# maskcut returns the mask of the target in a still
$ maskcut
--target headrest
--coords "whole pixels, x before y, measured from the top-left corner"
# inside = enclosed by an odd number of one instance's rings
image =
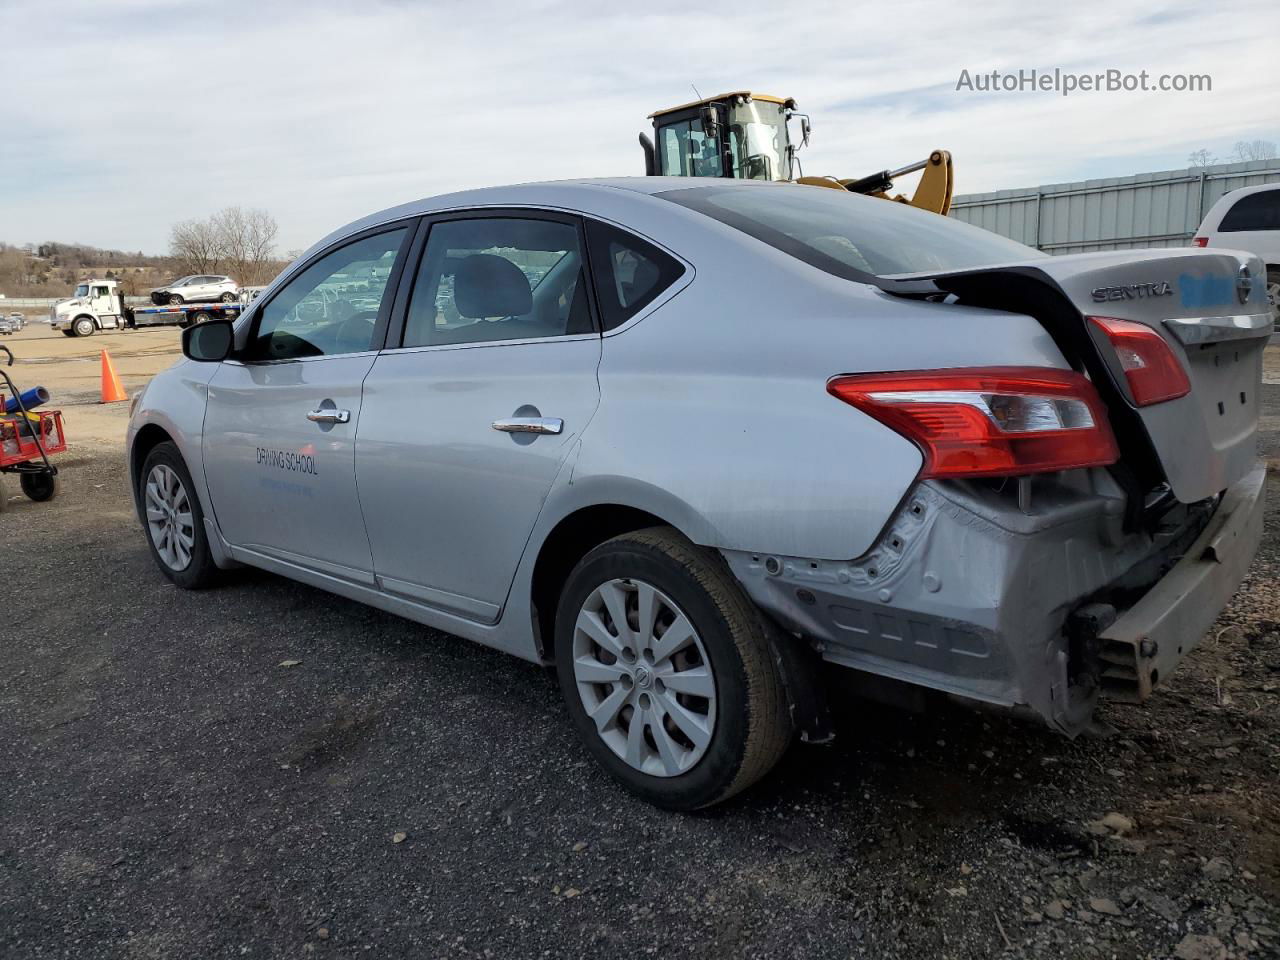
[[[454,303],[460,315],[468,319],[515,316],[522,316],[532,311],[532,296],[529,282],[521,270],[509,260],[493,254],[471,254],[461,261],[454,274]]]

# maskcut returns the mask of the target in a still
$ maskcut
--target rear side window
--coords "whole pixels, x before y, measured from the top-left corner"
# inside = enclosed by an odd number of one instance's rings
[[[505,217],[484,217],[440,222],[432,226],[413,290],[403,341],[405,348],[544,338],[594,333],[587,291],[582,280],[584,263],[579,232],[574,224],[560,220]]]
[[[611,330],[625,323],[655,299],[682,275],[683,267],[677,260],[643,239],[614,227],[595,221],[587,221],[587,236],[604,330]]]
[[[1224,217],[1219,228],[1219,232],[1230,232],[1280,230],[1280,190],[1273,190],[1254,193],[1243,197],[1234,204]]]

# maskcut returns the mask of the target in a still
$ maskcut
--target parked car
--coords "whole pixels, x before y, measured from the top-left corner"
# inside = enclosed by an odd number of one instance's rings
[[[1196,233],[1193,244],[1200,247],[1221,247],[1246,251],[1260,258],[1266,266],[1266,287],[1275,322],[1280,322],[1280,182],[1233,190],[1221,197],[1208,212]]]
[[[765,775],[793,741],[827,735],[826,685],[835,670],[888,694],[909,684],[1036,718],[1070,736],[1084,729],[1100,696],[1144,700],[1194,646],[1243,578],[1260,538],[1265,471],[1255,455],[1261,354],[1271,329],[1256,256],[1184,249],[1049,257],[975,227],[880,199],[778,183],[641,178],[491,188],[413,203],[367,217],[323,239],[274,281],[238,322],[213,320],[183,332],[184,361],[153,379],[132,410],[127,440],[138,513],[158,569],[181,588],[206,587],[224,566],[254,565],[540,663],[554,664],[570,717],[590,753],[625,786],[658,805],[685,810],[721,801]],[[379,277],[354,302],[332,290],[353,273]]]
[[[20,331],[26,326],[26,318],[25,314],[18,312],[11,312],[8,317],[10,323],[13,327],[14,331]]]
[[[0,334],[10,334],[16,332],[18,328],[10,317],[0,315]]]
[[[151,291],[150,296],[153,303],[157,305],[171,304],[175,305],[190,302],[210,302],[219,301],[230,304],[238,299],[240,289],[237,283],[227,276],[215,275],[194,275],[180,278]]]

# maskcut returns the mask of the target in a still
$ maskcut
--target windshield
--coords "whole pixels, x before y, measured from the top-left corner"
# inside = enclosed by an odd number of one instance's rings
[[[899,203],[821,187],[781,184],[772,187],[710,186],[662,192],[656,195],[714,218],[826,272],[849,279],[866,281],[869,275],[885,278],[900,274],[944,272],[1038,259],[1048,255],[983,229]]]
[[[786,148],[788,141],[785,113],[781,104],[758,100],[751,101],[730,107],[729,138],[735,178],[745,179],[784,180],[790,178],[790,165]]]
[[[74,295],[76,297],[86,297],[89,293],[89,288],[88,284],[80,284],[75,288]]]

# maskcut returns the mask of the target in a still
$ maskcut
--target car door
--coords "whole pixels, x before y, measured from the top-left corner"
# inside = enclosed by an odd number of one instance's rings
[[[372,584],[372,562],[355,486],[354,443],[361,415],[361,386],[385,337],[401,261],[416,224],[403,222],[344,241],[317,256],[254,311],[246,345],[216,371],[209,385],[203,440],[206,479],[220,530],[234,546],[352,580]],[[359,309],[331,292],[350,282],[358,277],[365,290]]]
[[[574,218],[537,210],[456,215],[433,222],[413,273],[403,331],[375,361],[367,379],[356,451],[356,475],[378,582],[384,590],[489,624],[497,620],[543,500],[599,403],[597,373],[601,347],[587,275],[581,224]]]

